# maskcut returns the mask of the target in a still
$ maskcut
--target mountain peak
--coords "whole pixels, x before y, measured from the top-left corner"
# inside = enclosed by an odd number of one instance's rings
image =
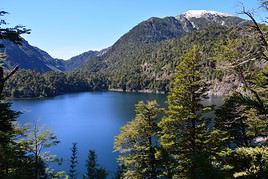
[[[216,16],[227,17],[231,15],[224,13],[215,11],[203,10],[190,10],[186,12],[183,15],[184,17],[189,18],[199,18],[209,16]]]

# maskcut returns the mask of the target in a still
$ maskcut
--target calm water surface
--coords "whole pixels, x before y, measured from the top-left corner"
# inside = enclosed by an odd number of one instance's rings
[[[117,153],[112,152],[113,148],[114,137],[119,134],[120,128],[121,127],[134,117],[135,104],[139,101],[157,100],[163,106],[166,97],[165,95],[133,93],[105,92],[88,92],[84,93],[68,94],[52,98],[38,99],[33,99],[13,100],[13,109],[24,112],[19,119],[19,123],[30,123],[38,120],[38,124],[44,125],[49,129],[53,131],[61,142],[57,146],[50,149],[51,154],[54,154],[66,161],[61,166],[57,166],[56,169],[68,171],[69,165],[68,159],[70,158],[71,152],[71,147],[73,142],[78,142],[78,166],[77,168],[80,179],[85,170],[85,161],[87,158],[88,150],[91,149],[96,151],[99,164],[108,170],[110,174],[108,178],[111,178],[117,167],[116,156],[117,158]],[[214,97],[206,102],[218,105],[222,103],[222,97]]]
[[[68,160],[71,154],[71,147],[73,142],[78,142],[78,171],[80,178],[85,171],[85,161],[87,158],[88,150],[91,149],[96,151],[99,164],[108,170],[110,174],[116,171],[117,165],[116,159],[117,153],[112,152],[114,137],[119,134],[120,127],[121,127],[134,117],[134,105],[139,101],[156,100],[163,105],[166,96],[164,95],[132,93],[106,92],[90,92],[84,93],[68,94],[52,98],[38,99],[33,99],[13,100],[13,109],[24,113],[19,117],[19,122],[24,123],[28,123],[37,120],[39,125],[44,125],[49,129],[53,131],[61,142],[57,146],[50,149],[51,154],[55,154],[60,157],[66,160],[62,165],[57,167],[58,170],[63,170],[68,171],[69,165]]]

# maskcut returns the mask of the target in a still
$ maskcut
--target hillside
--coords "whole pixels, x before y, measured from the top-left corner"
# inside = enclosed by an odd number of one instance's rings
[[[180,56],[193,44],[199,44],[207,54],[203,55],[207,57],[213,55],[210,49],[220,41],[231,38],[241,38],[239,35],[243,36],[240,28],[247,22],[241,18],[208,11],[202,12],[198,12],[194,11],[194,14],[189,15],[190,12],[175,17],[157,18],[151,18],[139,24],[118,40],[104,56],[97,60],[92,60],[86,64],[81,69],[82,73],[88,71],[94,74],[99,73],[106,77],[109,85],[109,89],[132,91],[143,91],[166,92],[169,88],[169,81],[171,80],[175,70],[175,66],[179,63]],[[212,73],[210,68],[208,73]]]
[[[109,48],[105,49],[104,49],[100,51],[88,51],[81,54],[73,57],[68,60],[64,61],[64,67],[65,65],[64,71],[70,71],[74,70],[78,68],[83,64],[84,64],[89,60],[93,58],[101,56],[105,54],[109,49]]]
[[[53,70],[54,71],[60,71],[64,70],[64,67],[63,60],[60,60],[52,58],[49,54],[44,51],[43,51],[36,47],[31,46],[27,41],[23,39],[21,45],[15,44],[7,40],[1,41],[1,44],[4,44],[5,48],[0,49],[0,51],[5,53],[6,55],[6,60],[5,60],[0,63],[4,63],[5,67],[9,68],[15,65],[19,65],[21,67],[19,68],[35,70],[39,72],[45,72]]]
[[[220,47],[225,45],[231,40],[237,40],[252,46],[254,36],[248,33],[246,27],[247,21],[240,18],[212,11],[191,11],[175,17],[155,18],[151,18],[140,23],[119,39],[114,45],[109,48],[99,52],[89,51],[73,58],[65,63],[65,67],[68,71],[80,67],[72,72],[58,74],[54,72],[49,75],[43,74],[44,84],[49,84],[51,78],[57,79],[49,90],[50,95],[46,94],[45,86],[37,90],[32,89],[29,81],[23,79],[23,75],[16,75],[18,79],[7,86],[7,88],[17,87],[13,91],[17,97],[26,95],[29,96],[28,91],[30,90],[34,96],[48,96],[60,94],[70,91],[69,89],[64,89],[64,86],[70,88],[72,92],[76,91],[95,90],[109,90],[132,91],[155,92],[161,92],[165,93],[169,91],[170,83],[174,76],[175,69],[180,61],[180,57],[194,44],[199,46],[202,53],[201,61],[204,74],[203,78],[211,84],[210,91],[211,94],[224,95],[228,93],[231,89],[240,88],[242,84],[238,81],[230,83],[235,77],[229,76],[225,71],[219,70],[221,66],[214,57],[220,54]],[[37,85],[39,80],[32,79]],[[38,94],[33,91],[41,91]],[[14,96],[12,93],[8,96]]]
[[[56,71],[61,72],[74,70],[78,68],[90,59],[99,56],[103,55],[106,51],[106,49],[99,51],[89,51],[74,57],[68,60],[64,60],[58,59],[52,57],[46,52],[38,48],[30,45],[24,38],[19,46],[19,44],[15,44],[9,41],[5,40],[0,41],[6,48],[0,48],[0,52],[6,54],[6,59],[0,63],[8,69],[11,69],[14,65],[19,65],[21,69],[30,70],[43,73],[51,71]]]

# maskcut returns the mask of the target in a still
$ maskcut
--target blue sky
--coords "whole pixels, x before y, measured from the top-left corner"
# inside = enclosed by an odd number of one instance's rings
[[[11,13],[5,18],[11,25],[22,24],[33,30],[32,33],[24,36],[29,43],[46,51],[53,57],[67,59],[88,50],[99,50],[110,46],[124,34],[140,22],[151,17],[157,17],[174,16],[182,13],[188,10],[202,9],[209,10],[214,10],[231,14],[235,14],[241,10],[241,2],[246,7],[250,9],[258,7],[258,0],[1,0],[0,10],[4,10]]]

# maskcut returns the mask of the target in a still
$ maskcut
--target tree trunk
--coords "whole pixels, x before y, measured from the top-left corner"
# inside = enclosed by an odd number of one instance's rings
[[[0,66],[0,95],[1,95],[3,90],[4,84],[4,74],[3,67]]]
[[[154,148],[152,142],[152,137],[148,137],[150,148],[150,163],[151,167],[150,165],[151,169],[151,177],[152,179],[156,178],[155,163],[155,155]]]

